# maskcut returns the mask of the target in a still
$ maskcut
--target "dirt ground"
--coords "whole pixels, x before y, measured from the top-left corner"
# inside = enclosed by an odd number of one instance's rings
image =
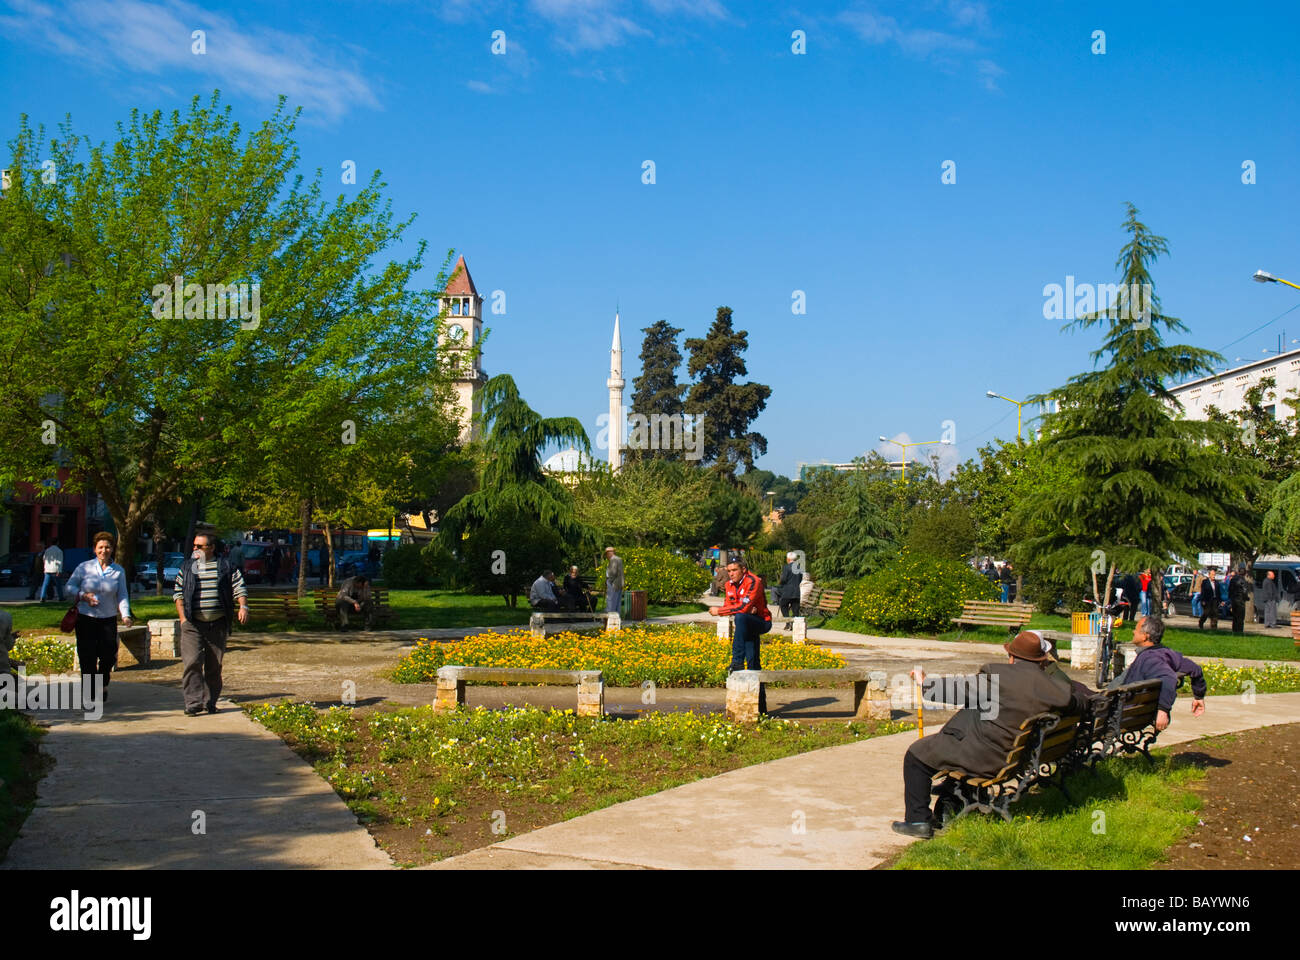
[[[1172,752],[1187,762],[1206,767],[1207,777],[1192,786],[1204,799],[1198,825],[1190,836],[1170,849],[1164,869],[1293,869],[1300,865],[1300,797],[1295,790],[1300,782],[1300,723],[1258,729],[1190,743],[1174,748]]]

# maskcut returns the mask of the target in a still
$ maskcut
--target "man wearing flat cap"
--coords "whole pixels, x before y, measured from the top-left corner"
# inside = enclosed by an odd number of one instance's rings
[[[1004,646],[1009,658],[1007,663],[989,663],[973,676],[936,678],[928,683],[925,698],[964,706],[939,732],[916,741],[908,749],[903,766],[906,819],[892,823],[896,833],[923,838],[932,837],[934,827],[930,807],[932,777],[942,769],[957,769],[972,775],[994,776],[1002,767],[1024,719],[1042,712],[1081,713],[1085,705],[1082,693],[1044,671],[1051,659],[1039,634],[1025,630]],[[916,678],[925,684],[924,674]]]

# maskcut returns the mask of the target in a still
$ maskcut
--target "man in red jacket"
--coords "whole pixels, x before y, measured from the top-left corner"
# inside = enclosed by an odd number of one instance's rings
[[[771,630],[771,615],[766,602],[766,589],[762,578],[749,571],[742,560],[732,559],[726,565],[728,581],[725,586],[725,602],[719,607],[709,609],[711,616],[734,615],[733,648],[729,672],[746,669],[760,670],[760,636]]]

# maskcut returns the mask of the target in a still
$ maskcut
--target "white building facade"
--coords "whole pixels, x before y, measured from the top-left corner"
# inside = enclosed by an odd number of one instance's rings
[[[1293,350],[1239,366],[1171,388],[1171,392],[1183,405],[1183,415],[1189,419],[1204,420],[1208,418],[1207,409],[1212,406],[1225,413],[1240,410],[1244,405],[1246,391],[1266,377],[1274,378],[1276,385],[1265,397],[1264,406],[1270,409],[1276,419],[1287,419],[1293,410],[1285,401],[1294,392],[1300,389],[1300,350]]]

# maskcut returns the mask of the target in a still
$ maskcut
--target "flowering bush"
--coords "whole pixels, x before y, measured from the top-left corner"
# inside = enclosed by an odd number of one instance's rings
[[[19,638],[10,653],[11,661],[23,662],[25,672],[30,675],[44,674],[49,675],[67,673],[73,671],[75,650],[72,645],[56,637],[41,637]]]
[[[699,598],[711,580],[707,569],[699,567],[694,561],[665,549],[643,548],[630,548],[617,552],[624,562],[624,590],[646,590],[648,603],[659,604],[686,602]],[[595,588],[602,595],[605,589],[605,566],[601,566]]]
[[[936,558],[904,550],[877,572],[850,585],[845,593],[840,615],[882,632],[916,631],[941,631],[950,627],[952,618],[958,616],[964,603],[971,600],[996,600],[1000,595],[998,588],[963,562]]]
[[[536,639],[526,631],[481,634],[456,641],[441,643],[422,640],[400,660],[392,675],[397,683],[433,682],[439,667],[448,665],[604,671],[604,682],[612,686],[638,686],[648,679],[658,686],[725,686],[727,669],[731,658],[731,642],[719,639],[714,632],[683,624],[664,628],[626,627],[619,633],[581,634],[567,631]],[[798,645],[780,639],[762,645],[762,665],[769,669],[835,668],[845,666],[844,658],[814,646]]]
[[[1201,664],[1207,684],[1208,695],[1235,695],[1247,691],[1256,693],[1300,692],[1300,670],[1280,663],[1274,663],[1259,667],[1229,667],[1220,660]],[[1190,694],[1190,684],[1185,683],[1179,690],[1179,695]]]

